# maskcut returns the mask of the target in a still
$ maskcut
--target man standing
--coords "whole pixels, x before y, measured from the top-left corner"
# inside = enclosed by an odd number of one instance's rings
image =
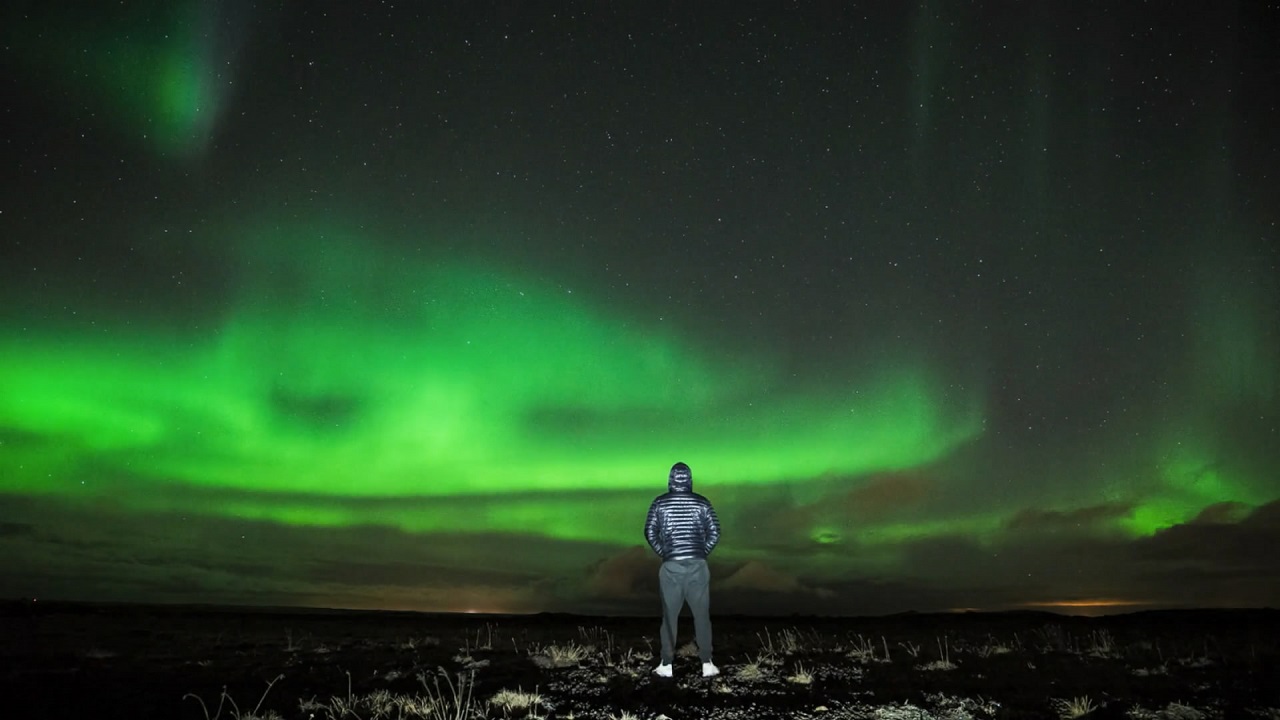
[[[710,575],[706,559],[718,543],[720,532],[718,519],[710,502],[703,496],[693,492],[691,470],[684,462],[677,462],[670,468],[667,492],[654,499],[648,512],[644,536],[651,547],[663,560],[659,573],[663,612],[661,631],[661,663],[654,671],[658,676],[671,677],[678,618],[683,605],[687,602],[693,615],[696,639],[702,664],[702,677],[710,677],[720,673],[712,661],[712,633],[709,612],[709,587]]]

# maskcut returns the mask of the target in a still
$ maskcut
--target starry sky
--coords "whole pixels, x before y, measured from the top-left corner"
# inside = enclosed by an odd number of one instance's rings
[[[522,613],[657,614],[657,559],[643,542],[644,515],[675,461],[685,461],[722,521],[722,543],[711,558],[714,613],[863,615],[970,608],[1111,612],[1150,607],[1277,606],[1280,594],[1280,79],[1275,2],[604,2],[398,3],[153,1],[7,4],[0,27],[3,136],[0,196],[0,597]]]

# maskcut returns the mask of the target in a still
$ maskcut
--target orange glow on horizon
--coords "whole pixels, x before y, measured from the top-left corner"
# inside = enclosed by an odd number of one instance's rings
[[[1147,600],[1137,600],[1114,598],[1090,598],[1053,601],[1029,601],[998,606],[982,607],[950,607],[944,612],[955,613],[1005,612],[1021,609],[1040,609],[1064,611],[1082,615],[1100,615],[1111,609],[1139,608],[1150,609],[1166,607],[1158,603]]]
[[[1098,598],[1100,599],[1086,599],[1051,601],[1033,601],[1021,603],[1019,607],[1059,607],[1082,608],[1121,607],[1146,606],[1154,605],[1151,601],[1141,600],[1131,600]]]
[[[1147,610],[1159,608],[1163,605],[1147,600],[1136,600],[1113,598],[1089,598],[1053,601],[1030,601],[1019,604],[1013,607],[1025,609],[1041,609],[1089,617],[1118,613],[1127,610]]]

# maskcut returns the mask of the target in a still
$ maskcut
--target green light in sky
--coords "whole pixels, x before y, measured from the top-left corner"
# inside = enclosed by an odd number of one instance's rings
[[[1156,483],[1135,506],[1132,515],[1120,522],[1123,528],[1138,536],[1149,536],[1175,525],[1191,521],[1208,507],[1229,502],[1255,508],[1275,498],[1265,487],[1265,480],[1261,481],[1236,468],[1214,449],[1214,434],[1208,430],[1195,433],[1170,433],[1166,448],[1155,461],[1155,475]]]
[[[1276,326],[1277,289],[1274,280],[1252,278],[1251,273],[1242,268],[1221,267],[1209,262],[1203,270],[1197,296],[1197,307],[1192,319],[1195,372],[1210,399],[1217,404],[1274,400],[1280,392],[1276,370],[1280,365],[1280,330]]]
[[[102,4],[96,11],[77,8],[78,15],[55,3],[37,4],[3,32],[18,56],[38,78],[52,70],[52,83],[70,87],[108,109],[107,115],[115,120],[123,133],[140,138],[160,153],[185,158],[199,153],[208,141],[220,99],[218,95],[209,34],[215,31],[206,16],[212,6],[190,0]],[[84,104],[77,102],[72,111],[79,113]]]
[[[789,542],[879,550],[924,538],[960,535],[983,543],[999,530],[1008,510],[995,506],[967,515],[856,517],[824,500],[834,478],[858,478],[937,463],[982,434],[982,403],[977,392],[957,398],[938,368],[909,349],[884,354],[876,370],[795,381],[778,373],[768,347],[748,361],[693,342],[676,327],[606,309],[585,292],[495,264],[401,257],[368,237],[327,227],[267,225],[256,231],[236,230],[239,286],[215,323],[180,335],[123,322],[85,333],[0,329],[0,425],[11,438],[0,458],[0,490],[94,503],[105,497],[123,509],[158,512],[175,511],[319,526],[379,525],[414,532],[534,532],[557,539],[633,544],[635,508],[656,494],[672,457],[690,462],[702,487],[787,485],[787,497],[812,516]],[[1136,489],[1133,515],[1114,524],[1140,536],[1189,520],[1211,505],[1229,501],[1255,506],[1269,500],[1258,480],[1220,461],[1209,412],[1190,409],[1163,433],[1149,488],[1131,477],[1119,486]]]
[[[1252,419],[1259,414],[1258,408],[1276,396],[1276,368],[1280,366],[1280,332],[1265,319],[1275,305],[1274,287],[1258,280],[1241,282],[1251,274],[1223,266],[1217,258],[1202,265],[1194,309],[1188,319],[1192,328],[1188,370],[1180,383],[1187,391],[1170,399],[1153,461],[1158,485],[1136,508],[1126,527],[1142,536],[1192,520],[1209,506],[1231,502],[1254,508],[1274,499],[1274,477],[1251,460],[1265,443],[1241,433],[1243,425],[1231,419],[1244,414]]]
[[[973,541],[983,542],[1001,529],[1006,520],[1004,514],[999,512],[990,512],[977,515],[932,519],[923,518],[909,521],[884,523],[851,532],[860,544],[868,546],[886,545],[890,546],[931,537],[964,537]]]
[[[416,530],[475,530],[446,504],[375,502],[343,506],[324,500],[520,496],[520,502],[491,503],[484,530],[540,531],[555,537],[635,539],[631,526],[620,529],[593,505],[566,513],[558,491],[620,492],[629,512],[657,487],[673,456],[697,467],[699,483],[754,485],[906,468],[935,460],[981,433],[979,399],[942,401],[941,369],[888,357],[879,373],[828,378],[821,387],[791,385],[761,356],[746,363],[701,347],[656,321],[606,312],[582,292],[507,269],[457,261],[410,261],[381,252],[369,239],[297,228],[245,234],[240,292],[219,326],[181,336],[121,324],[95,336],[11,334],[0,340],[0,423],[33,439],[32,449],[3,458],[2,489],[75,498],[107,492],[122,507],[212,512],[295,523],[378,523]]]

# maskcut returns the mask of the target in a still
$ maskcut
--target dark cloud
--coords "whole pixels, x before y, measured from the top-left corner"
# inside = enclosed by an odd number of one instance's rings
[[[763,561],[751,560],[739,567],[726,578],[713,585],[727,591],[761,591],[775,594],[792,595],[814,594],[820,596],[831,596],[830,591],[817,587],[807,586],[796,576]]]
[[[1265,519],[1267,515],[1267,506],[1253,510],[1243,503],[1233,502],[1224,502],[1211,505],[1203,509],[1189,524],[1224,524],[1238,523],[1253,515],[1261,513],[1260,517]]]
[[[599,544],[497,534],[443,535],[371,527],[319,528],[213,518],[187,518],[162,514],[112,514],[89,508],[58,507],[27,498],[8,505],[16,514],[0,535],[0,591],[12,596],[49,595],[83,600],[86,587],[100,600],[143,596],[175,602],[243,602],[422,609],[472,607],[523,612],[552,609],[643,615],[653,611],[660,561],[641,545],[616,550]],[[991,609],[1109,598],[1161,606],[1223,603],[1272,604],[1280,589],[1280,560],[1269,548],[1280,546],[1280,500],[1239,517],[1222,508],[1148,537],[1132,539],[1087,531],[1030,533],[1025,527],[985,542],[961,534],[902,542],[896,549],[892,580],[868,569],[861,577],[808,578],[766,558],[737,562],[713,556],[713,605],[721,612],[869,614],[975,607]],[[23,516],[60,517],[58,534],[40,533]],[[876,548],[851,545],[838,550],[853,557]],[[1083,512],[1086,518],[1113,518],[1112,509]],[[526,565],[512,565],[510,555],[519,546]],[[1070,529],[1066,514],[1051,517]]]
[[[347,393],[307,393],[294,391],[278,385],[272,388],[269,398],[272,408],[281,416],[287,420],[300,423],[317,430],[330,430],[347,429],[352,422],[358,419],[360,411],[366,403],[361,397]]]
[[[587,594],[596,598],[611,600],[632,600],[656,597],[659,588],[658,577],[659,559],[646,547],[635,546],[603,559],[588,568],[585,590]]]
[[[48,443],[53,439],[49,435],[11,426],[0,426],[0,449],[6,448],[11,449],[39,447]]]
[[[886,523],[916,520],[935,501],[940,485],[922,471],[875,473],[852,477],[829,477],[794,480],[779,484],[744,488],[717,488],[715,493],[718,511],[723,523],[754,548],[784,553],[797,551],[814,552],[819,540],[846,541],[846,536]]]
[[[938,484],[920,471],[883,473],[860,478],[848,492],[833,501],[852,519],[859,522],[882,519],[902,517],[904,513],[917,507],[933,495],[938,488]],[[823,500],[822,506],[827,506],[830,501]]]
[[[34,535],[35,530],[35,526],[29,523],[13,522],[8,522],[0,521],[0,537],[13,537]]]
[[[1280,553],[1271,552],[1272,548],[1280,547],[1280,499],[1260,507],[1234,522],[1227,519],[1221,506],[1207,511],[1191,522],[1171,527],[1134,543],[1134,558],[1144,566],[1163,575],[1172,575],[1181,570],[1195,569],[1221,571],[1272,578],[1280,587]],[[1233,514],[1239,511],[1230,509]]]
[[[940,589],[966,584],[988,588],[988,604],[1036,602],[1097,598],[1126,598],[1158,605],[1198,605],[1213,597],[1215,606],[1234,596],[1240,604],[1270,604],[1280,591],[1280,559],[1266,550],[1280,542],[1280,501],[1266,504],[1233,523],[1220,508],[1190,522],[1173,526],[1147,537],[1131,538],[1113,532],[1098,534],[1086,524],[1068,520],[1076,514],[1050,515],[1043,533],[1031,536],[1027,525],[1018,523],[1017,532],[982,543],[968,537],[930,538],[905,545],[903,575],[932,582]],[[1085,509],[1082,517],[1104,521],[1118,515],[1115,506]]]
[[[1053,510],[1025,509],[1016,513],[1006,522],[1005,527],[1010,530],[1056,531],[1065,529],[1070,530],[1084,531],[1128,517],[1132,514],[1134,507],[1133,503],[1107,503],[1063,511]]]

